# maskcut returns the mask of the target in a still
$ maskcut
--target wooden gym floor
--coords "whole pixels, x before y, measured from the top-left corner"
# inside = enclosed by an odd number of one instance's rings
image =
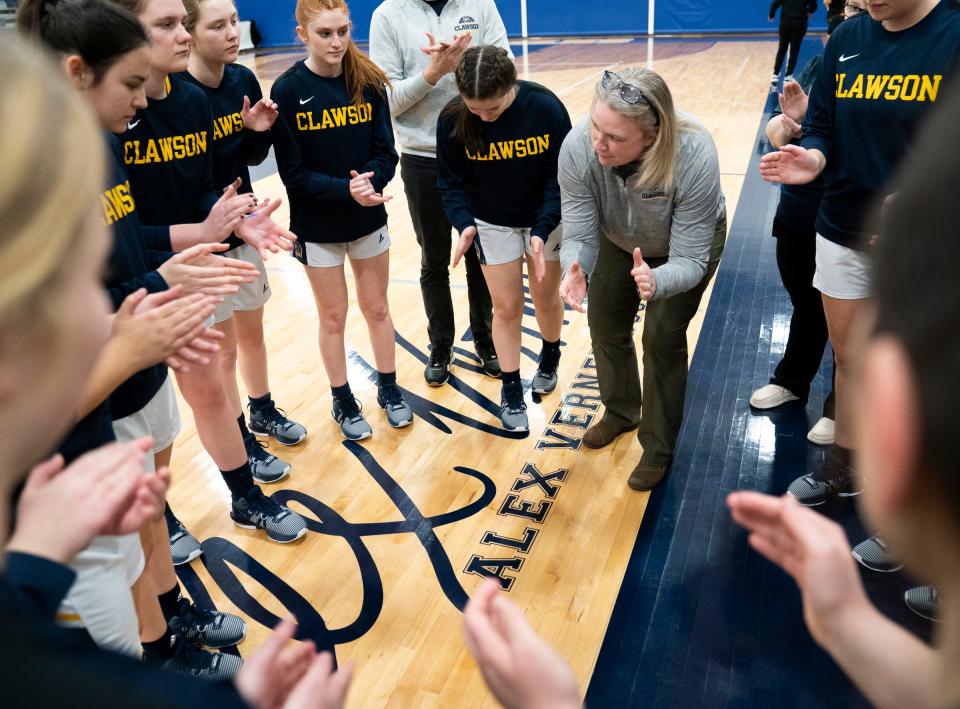
[[[239,651],[248,655],[262,642],[277,617],[293,611],[301,623],[301,636],[335,651],[338,662],[357,664],[350,707],[495,706],[463,644],[459,609],[485,573],[498,573],[535,628],[569,660],[584,690],[594,667],[649,496],[631,491],[624,481],[641,453],[634,436],[624,436],[609,448],[594,452],[579,446],[586,423],[601,414],[585,316],[568,311],[558,390],[540,401],[527,398],[531,432],[525,439],[503,434],[498,425],[499,382],[479,374],[469,337],[463,266],[452,273],[454,302],[462,335],[450,384],[436,390],[426,386],[422,374],[427,355],[426,323],[418,282],[419,254],[398,177],[388,187],[392,248],[390,303],[397,330],[399,384],[408,392],[417,416],[412,428],[390,430],[377,406],[368,333],[353,299],[346,337],[351,384],[375,432],[361,444],[344,444],[330,415],[330,389],[318,355],[315,305],[301,265],[288,256],[274,256],[267,263],[274,294],[265,311],[271,390],[278,404],[309,429],[309,438],[293,449],[272,443],[270,450],[294,465],[290,478],[268,489],[310,519],[312,532],[295,545],[279,545],[233,525],[228,516],[229,495],[214,464],[200,446],[187,405],[180,401],[184,426],[173,455],[174,484],[169,497],[173,509],[204,546],[205,555],[179,572],[190,594],[248,618],[250,630]],[[666,78],[678,107],[701,118],[716,140],[731,221],[735,211],[767,93],[775,42],[748,40],[554,40],[515,49],[523,76],[548,86],[563,99],[575,123],[588,111],[593,87],[603,69],[648,63]],[[273,53],[244,61],[258,72],[266,94],[272,80],[301,55]],[[532,305],[525,318],[523,378],[532,376],[539,345]],[[271,174],[254,182],[259,197],[284,197],[279,176]],[[709,290],[688,334],[693,352],[709,296]],[[635,332],[639,349],[642,317]]]

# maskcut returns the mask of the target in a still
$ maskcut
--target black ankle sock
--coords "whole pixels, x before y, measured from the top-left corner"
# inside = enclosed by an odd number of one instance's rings
[[[232,499],[237,499],[245,496],[255,485],[248,462],[236,469],[232,470],[220,470],[221,474],[231,493]]]
[[[237,420],[240,431],[243,438],[246,439],[250,434],[245,418],[245,416],[241,413]]]
[[[339,399],[352,399],[353,397],[349,383],[344,383],[346,384],[336,387],[331,387],[331,392],[333,397]]]
[[[834,444],[828,449],[822,469],[819,475],[815,476],[818,479],[827,480],[839,477],[845,474],[847,469],[852,463],[853,450]]]
[[[511,372],[503,371],[501,377],[502,387],[505,394],[510,393],[514,394],[519,393],[522,395],[522,384],[519,369]]]
[[[158,597],[162,612],[168,623],[177,614],[181,593],[179,583],[175,583],[174,587],[168,591],[161,594]]]
[[[539,365],[544,372],[551,372],[555,371],[559,363],[560,357],[560,339],[553,341],[542,340],[542,344]]]
[[[144,661],[150,664],[161,665],[173,656],[175,652],[177,640],[176,636],[168,630],[158,640],[142,643]]]
[[[164,514],[166,519],[168,523],[176,524],[179,520],[175,515],[167,502],[165,505]]]
[[[378,387],[391,386],[396,385],[396,371],[388,373],[380,372],[378,371],[377,375],[378,381]]]
[[[261,410],[269,407],[273,404],[269,390],[262,397],[248,397],[248,399],[251,410]]]

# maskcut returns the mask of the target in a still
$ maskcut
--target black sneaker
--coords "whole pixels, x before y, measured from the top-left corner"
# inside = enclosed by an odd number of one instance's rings
[[[256,488],[245,497],[233,500],[230,516],[237,526],[249,529],[263,529],[270,540],[280,543],[290,543],[304,536],[307,531],[306,521],[299,515],[276,502]]]
[[[893,553],[881,536],[876,535],[856,545],[852,551],[853,556],[857,562],[870,570],[887,573],[899,571],[904,565]]]
[[[475,344],[475,351],[481,362],[483,373],[491,377],[498,378],[501,376],[501,366],[493,344],[488,342],[481,342],[477,341]]]
[[[178,674],[206,680],[215,681],[232,680],[237,674],[242,666],[243,662],[241,658],[234,655],[209,652],[178,637],[173,656],[163,664],[163,668]]]
[[[244,442],[253,479],[257,482],[263,484],[269,484],[279,482],[289,475],[291,468],[290,464],[267,452],[267,444],[252,435],[244,436]]]
[[[246,623],[240,618],[232,614],[199,608],[186,598],[180,598],[177,613],[168,623],[171,632],[192,643],[210,648],[222,648],[237,644],[244,639],[246,632]]]
[[[168,532],[168,536],[173,565],[178,566],[187,564],[202,555],[202,549],[198,540],[189,533],[181,522],[171,515],[165,515]]]
[[[444,347],[436,345],[431,345],[431,351],[429,360],[424,373],[425,379],[428,385],[435,387],[442,386],[448,380],[451,357],[451,352],[449,347]]]
[[[250,410],[249,421],[249,428],[256,436],[272,436],[278,443],[288,446],[296,445],[306,438],[307,432],[304,426],[287,418],[284,411],[278,408],[271,402],[268,407],[256,408],[248,404]]]
[[[940,618],[942,610],[942,598],[938,588],[933,586],[922,586],[913,588],[905,592],[904,597],[905,603],[911,611],[924,618],[936,622],[941,622]]]
[[[793,481],[787,490],[787,494],[795,498],[799,504],[806,506],[817,506],[835,497],[851,497],[859,494],[863,491],[858,486],[851,466],[847,465],[831,476],[820,479],[812,474],[805,475]]]

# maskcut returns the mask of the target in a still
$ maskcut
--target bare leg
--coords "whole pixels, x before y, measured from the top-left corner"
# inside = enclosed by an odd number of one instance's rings
[[[522,284],[522,259],[517,259],[509,263],[493,265],[483,265],[482,269],[493,303],[493,341],[503,372],[519,371],[521,338],[521,326],[524,304],[524,298]]]
[[[835,356],[835,441],[838,446],[850,449],[854,447],[854,441],[851,417],[854,413],[851,398],[852,368],[852,359],[855,353],[851,349],[855,342],[854,334],[856,326],[870,300],[866,299],[843,300],[822,295],[830,340]]]
[[[315,296],[320,324],[319,331],[319,343],[321,356],[331,387],[341,386],[347,383],[347,376],[344,346],[344,332],[348,301],[343,265],[334,267],[305,267],[306,272]]]
[[[256,310],[246,311],[235,311],[233,316],[238,356],[237,363],[249,397],[256,398],[265,395],[269,390],[267,355],[263,327],[263,318],[264,310],[262,307]]]
[[[358,304],[366,321],[376,364],[378,371],[388,373],[395,371],[395,330],[389,307],[387,288],[389,276],[389,250],[377,256],[365,259],[351,259],[351,266],[355,275]]]
[[[559,261],[546,261],[544,278],[539,281],[531,274],[532,270],[528,261],[529,288],[535,307],[535,313],[541,335],[545,341],[553,342],[560,339],[564,315],[563,304],[559,294],[559,289],[561,278],[561,273]]]

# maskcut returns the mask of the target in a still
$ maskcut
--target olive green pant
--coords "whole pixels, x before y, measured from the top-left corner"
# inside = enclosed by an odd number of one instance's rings
[[[597,263],[590,278],[588,296],[588,321],[605,420],[620,428],[638,427],[638,438],[643,450],[641,462],[651,465],[668,465],[671,461],[682,418],[688,370],[687,327],[698,308],[703,294],[720,261],[726,240],[726,221],[724,217],[718,222],[705,276],[693,289],[662,300],[648,301],[645,312],[642,339],[643,359],[643,381],[641,385],[633,335],[640,299],[631,271],[633,264],[632,255],[601,236]],[[667,258],[647,260],[651,267],[662,265]]]

